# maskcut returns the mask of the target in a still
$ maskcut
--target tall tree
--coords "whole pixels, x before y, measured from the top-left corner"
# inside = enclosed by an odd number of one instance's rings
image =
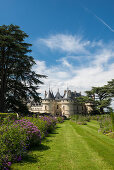
[[[109,88],[108,85],[106,85],[102,87],[91,87],[93,88],[89,91],[86,91],[86,93],[88,97],[92,97],[94,100],[94,107],[95,105],[97,110],[98,109],[102,115],[104,112],[104,108],[110,109],[111,100],[111,96],[109,92]]]
[[[110,95],[110,97],[114,98],[114,79],[110,80],[112,81],[108,81],[108,84],[106,86],[108,90],[108,92]]]
[[[21,112],[23,109],[27,111],[26,102],[31,95],[33,97],[35,101],[39,101],[39,94],[37,90],[40,84],[44,83],[39,79],[45,77],[44,75],[40,75],[35,73],[32,69],[32,66],[34,66],[35,62],[33,58],[34,57],[27,55],[32,51],[28,48],[30,48],[31,44],[25,42],[25,38],[29,37],[26,33],[21,30],[19,26],[11,25],[5,26],[7,25],[2,25],[4,26],[0,26],[0,112],[4,112],[12,110],[13,111],[17,112]]]

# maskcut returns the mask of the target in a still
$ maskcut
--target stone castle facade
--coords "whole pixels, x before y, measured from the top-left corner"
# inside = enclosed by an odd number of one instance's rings
[[[34,113],[50,113],[55,116],[59,115],[69,117],[74,114],[83,114],[88,113],[93,110],[90,103],[80,104],[76,102],[76,98],[80,97],[81,95],[81,93],[77,93],[76,91],[72,92],[72,91],[67,89],[67,90],[64,91],[64,95],[62,97],[59,91],[58,89],[58,91],[55,96],[54,96],[53,92],[49,90],[47,93],[45,90],[45,96],[42,100],[40,104],[36,103],[35,104],[32,100],[28,103],[29,111],[30,111]]]

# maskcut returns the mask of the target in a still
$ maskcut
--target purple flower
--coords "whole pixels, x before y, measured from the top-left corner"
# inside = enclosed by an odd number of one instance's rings
[[[22,161],[20,160],[22,159],[20,155],[17,160],[18,161]]]
[[[8,166],[12,166],[10,165],[13,163],[9,162],[7,164]]]

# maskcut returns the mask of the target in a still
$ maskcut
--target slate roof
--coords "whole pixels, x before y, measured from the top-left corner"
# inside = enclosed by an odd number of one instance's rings
[[[52,99],[50,100],[54,99],[54,97],[53,92],[51,92],[50,89],[45,98],[46,99]]]
[[[81,93],[77,93],[76,91],[74,92],[70,92],[72,91],[67,89],[64,94],[65,95],[61,96],[59,90],[58,91],[55,96],[54,98],[53,92],[49,90],[48,94],[47,92],[45,98],[43,99],[51,100],[55,100],[53,99],[58,100],[66,99],[69,100],[77,98],[75,97],[80,97],[81,95]]]
[[[62,97],[59,92],[59,91],[56,93],[55,100],[61,100],[62,98]]]
[[[63,99],[73,99],[80,96],[82,95],[80,93],[72,92],[70,91],[72,90],[68,90],[66,91],[65,92],[65,93],[63,97]]]

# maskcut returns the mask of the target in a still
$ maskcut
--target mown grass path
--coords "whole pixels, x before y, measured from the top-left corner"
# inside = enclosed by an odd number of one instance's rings
[[[13,164],[12,169],[15,170],[38,170],[36,169],[45,170],[113,170],[114,168],[114,140],[100,133],[98,133],[99,126],[96,121],[89,122],[88,125],[78,125],[74,122],[69,121],[65,121],[63,124],[59,124],[57,129],[56,129],[55,133],[52,134],[44,140],[39,150],[37,149],[39,148],[34,148],[29,154],[28,158],[24,160],[23,159],[23,163]]]

